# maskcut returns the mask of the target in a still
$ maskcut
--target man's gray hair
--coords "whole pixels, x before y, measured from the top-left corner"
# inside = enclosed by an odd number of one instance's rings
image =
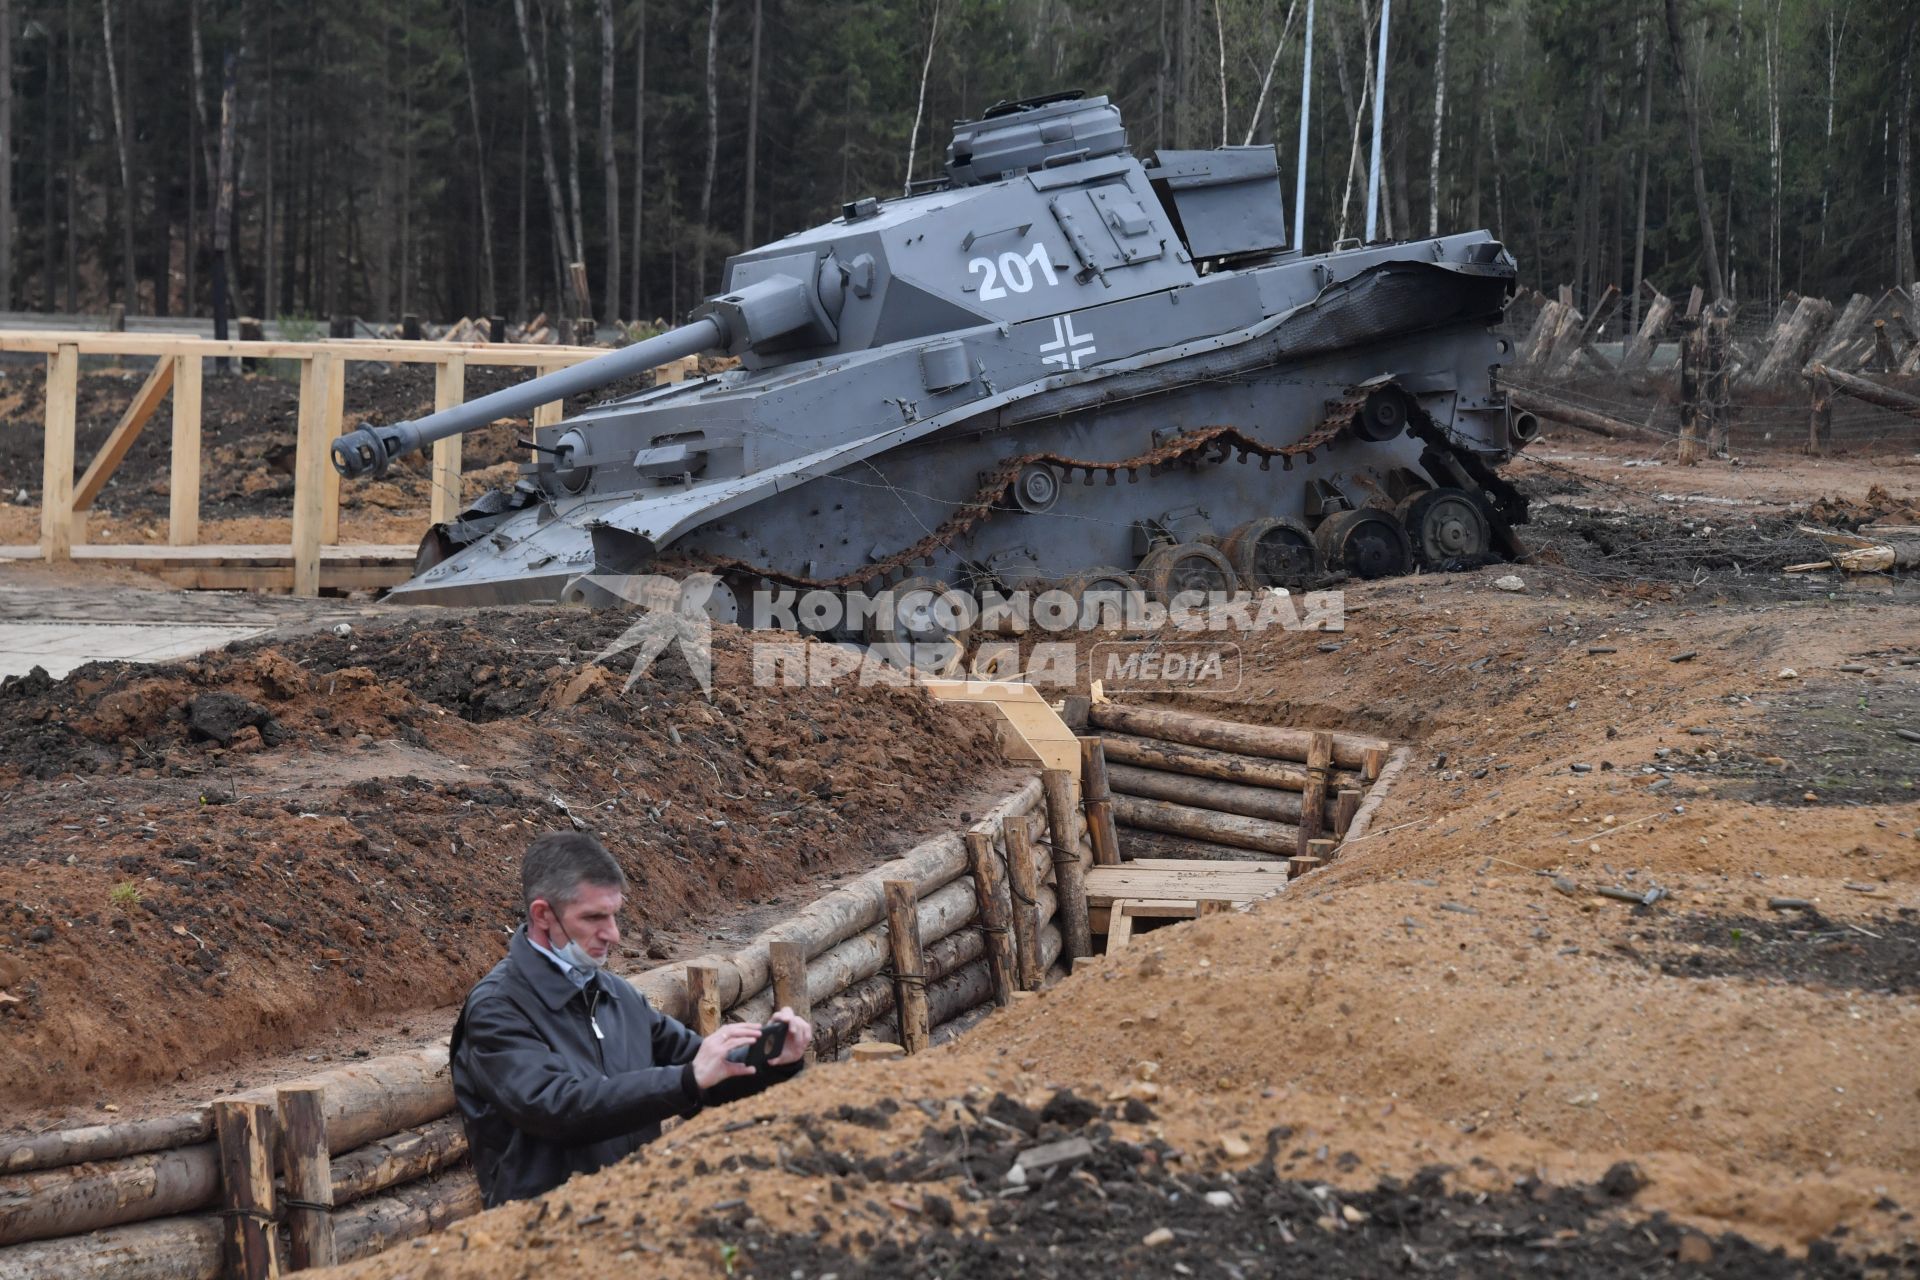
[[[544,899],[558,913],[573,900],[582,884],[625,890],[627,881],[622,868],[597,838],[585,833],[568,831],[541,834],[530,844],[524,856],[522,871],[523,905],[528,911],[535,900]]]

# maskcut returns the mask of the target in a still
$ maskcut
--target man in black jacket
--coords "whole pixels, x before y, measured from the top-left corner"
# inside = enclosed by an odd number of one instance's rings
[[[453,1084],[486,1205],[544,1194],[576,1174],[595,1171],[623,1158],[659,1135],[662,1120],[748,1095],[797,1073],[812,1033],[808,1023],[783,1007],[774,1017],[790,1024],[783,1051],[763,1072],[727,1057],[758,1039],[759,1026],[731,1023],[705,1039],[652,1007],[627,981],[603,970],[620,935],[617,920],[626,882],[621,868],[599,841],[589,835],[567,832],[541,835],[528,848],[521,871],[527,920],[510,941],[509,952],[470,992],[450,1041]]]

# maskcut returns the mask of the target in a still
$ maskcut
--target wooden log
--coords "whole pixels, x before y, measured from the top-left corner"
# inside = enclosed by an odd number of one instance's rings
[[[897,995],[894,983],[885,975],[877,975],[859,982],[819,1004],[812,1019],[821,1057],[835,1059],[865,1029],[895,1010]],[[922,949],[929,986],[972,962],[982,960],[986,953],[985,936],[977,928],[965,929]]]
[[[387,1194],[367,1199],[337,1213],[335,1227],[337,1246],[342,1261],[356,1260],[389,1249],[394,1245],[444,1228],[483,1209],[479,1186],[469,1166],[463,1166],[431,1179],[408,1184]]]
[[[1337,844],[1334,840],[1321,838],[1307,842],[1305,855],[1323,865],[1331,861],[1335,855]]]
[[[223,1100],[213,1105],[221,1175],[221,1206],[227,1224],[225,1256],[229,1275],[236,1280],[265,1280],[279,1272],[273,1155],[272,1149],[275,1121],[270,1103]]]
[[[988,960],[992,973],[995,1002],[1003,1007],[1011,1002],[1016,966],[1008,923],[1010,911],[1005,881],[989,835],[978,829],[965,834],[970,869],[978,899],[980,927],[986,938]]]
[[[1102,739],[1111,774],[1116,763],[1253,786],[1299,792],[1304,790],[1308,774],[1302,764],[1251,756],[1127,734],[1104,733]],[[1357,771],[1339,770],[1330,776],[1337,783],[1355,785],[1362,779]]]
[[[1284,822],[1299,822],[1303,799],[1301,793],[1192,777],[1185,774],[1125,765],[1109,765],[1110,786],[1119,794],[1177,802],[1203,808]]]
[[[450,521],[465,509],[462,473],[462,436],[456,435],[436,441],[433,448],[430,500],[430,519],[437,523]],[[464,403],[465,360],[457,355],[436,366],[435,389],[435,411],[439,412]]]
[[[964,843],[956,834],[942,834],[921,843],[903,857],[880,865],[766,930],[740,950],[730,954],[702,956],[691,962],[712,965],[720,971],[722,1006],[731,1008],[761,991],[768,983],[768,943],[779,938],[803,942],[813,957],[880,923],[884,915],[884,879],[912,879],[923,897],[966,871],[970,863]],[[660,1010],[685,1022],[689,1018],[683,962],[636,974],[630,981]],[[995,805],[982,820],[995,824],[1008,814],[1028,812],[1040,801],[1041,783],[1035,777]],[[822,996],[818,985],[814,985],[816,1002]]]
[[[1656,433],[1633,424],[1530,390],[1508,389],[1508,399],[1512,406],[1539,416],[1580,428],[1610,439],[1643,440],[1665,440]]]
[[[1556,301],[1548,300],[1541,306],[1527,335],[1515,353],[1515,366],[1522,368],[1529,367],[1537,361],[1541,353],[1542,345],[1558,326],[1562,305]]]
[[[1111,795],[1103,746],[1099,737],[1083,737],[1079,739],[1081,750],[1083,807],[1089,832],[1093,843],[1095,865],[1119,865],[1121,855],[1112,814]]]
[[[1360,772],[1361,779],[1370,784],[1379,779],[1387,763],[1389,753],[1385,746],[1370,748],[1365,754]]]
[[[98,495],[122,462],[148,421],[171,390],[176,372],[176,364],[172,359],[160,358],[157,362],[108,437],[90,463],[75,489],[71,505],[76,512],[90,509]]]
[[[214,1133],[210,1106],[187,1112],[137,1121],[83,1127],[0,1141],[0,1174],[19,1173],[106,1160],[210,1141]]]
[[[927,1005],[927,973],[917,928],[915,891],[911,881],[890,880],[885,883],[892,976],[900,1033],[899,1041],[910,1055],[922,1052],[929,1047],[930,1029]]]
[[[1283,856],[1297,851],[1298,827],[1256,818],[1129,796],[1120,796],[1113,801],[1116,817],[1129,825],[1217,842]]]
[[[1602,295],[1569,344],[1570,349],[1561,354],[1561,362],[1556,371],[1563,375],[1571,372],[1581,353],[1589,348],[1600,330],[1611,316],[1620,299],[1620,292],[1616,284],[1608,284]]]
[[[1700,459],[1699,442],[1702,409],[1700,395],[1700,382],[1705,360],[1705,330],[1697,316],[1690,314],[1683,322],[1683,336],[1681,344],[1680,405],[1680,427],[1677,461],[1683,465],[1692,465]]]
[[[1324,860],[1311,856],[1294,856],[1288,860],[1288,877],[1289,881],[1300,877],[1324,865]]]
[[[1816,343],[1825,332],[1832,317],[1831,305],[1821,299],[1808,297],[1800,300],[1794,314],[1751,377],[1752,384],[1764,386],[1782,381],[1806,364]]]
[[[1833,360],[1849,342],[1872,308],[1874,302],[1865,295],[1856,293],[1852,295],[1837,319],[1829,330],[1826,339],[1816,348],[1813,358],[1818,361],[1825,362]]]
[[[1026,816],[1006,818],[1002,824],[1002,842],[1005,852],[1019,989],[1028,991],[1037,990],[1044,980],[1044,970],[1040,964],[1037,938],[1040,922],[1037,896],[1040,878]]]
[[[1277,760],[1306,761],[1314,730],[1272,727],[1221,720],[1186,712],[1102,702],[1090,709],[1090,720],[1101,729]],[[1335,765],[1358,770],[1368,747],[1388,748],[1387,740],[1359,733],[1332,732]]]
[[[977,960],[960,968],[930,985],[928,989],[929,1016],[936,1031],[994,999],[996,990],[989,964]],[[1057,929],[1049,925],[1042,930],[1040,942],[1042,958],[1050,968],[1060,954],[1061,940]],[[893,1019],[883,1018],[872,1024],[871,1032],[882,1041],[896,1038],[896,1028]]]
[[[695,1032],[703,1037],[715,1033],[721,1025],[721,1006],[718,970],[712,965],[692,964],[686,970],[689,1005],[692,1013],[690,1025]]]
[[[0,1280],[185,1280],[222,1280],[224,1224],[213,1214],[167,1218],[110,1228],[80,1235],[0,1247]]]
[[[0,1179],[0,1245],[83,1233],[107,1227],[206,1208],[217,1202],[220,1186],[218,1155],[213,1142],[202,1142],[189,1146],[62,1168],[49,1168]]]
[[[1340,788],[1336,795],[1334,810],[1333,832],[1343,840],[1358,810],[1362,797],[1362,792],[1356,788]]]
[[[337,1261],[331,1212],[335,1204],[334,1175],[327,1142],[322,1090],[310,1087],[280,1089],[277,1102],[282,1128],[282,1154],[285,1183],[290,1267],[296,1270],[335,1265]]]
[[[1816,362],[1807,368],[1805,376],[1827,380],[1835,389],[1868,403],[1913,417],[1920,418],[1920,397]]]
[[[1638,331],[1625,352],[1620,368],[1622,375],[1634,375],[1647,367],[1673,315],[1674,305],[1672,300],[1655,291]]]
[[[467,1157],[468,1145],[462,1117],[456,1113],[421,1127],[383,1138],[331,1160],[331,1203],[340,1207],[403,1183],[414,1181],[459,1163]]]
[[[1832,444],[1832,404],[1834,389],[1831,381],[1823,377],[1817,377],[1812,380],[1812,396],[1810,404],[1808,435],[1805,450],[1809,455],[1822,455]]]
[[[1684,314],[1686,318],[1693,319],[1699,316],[1704,299],[1704,291],[1701,286],[1695,285],[1690,289],[1687,309]]]
[[[1123,825],[1122,829],[1131,855],[1129,863],[1137,863],[1143,860],[1237,861],[1256,862],[1268,860],[1268,855],[1259,851],[1186,836]]]
[[[771,979],[772,1003],[775,1013],[781,1008],[789,1008],[798,1018],[811,1021],[813,1002],[807,974],[807,958],[803,944],[781,939],[770,944],[769,955]],[[752,1020],[764,1022],[765,1018]]]
[[[1301,811],[1295,853],[1311,854],[1311,845],[1318,839],[1324,824],[1327,793],[1327,776],[1331,766],[1333,747],[1331,734],[1315,733],[1310,743],[1308,765],[1309,780],[1302,794]]]
[[[78,373],[78,345],[62,344],[47,360],[41,491],[41,555],[49,563],[69,560],[74,539],[73,497]]]
[[[202,459],[202,359],[195,354],[172,357],[176,365],[172,395],[172,431],[170,460],[168,542],[175,547],[192,545],[198,542]]]
[[[1065,950],[1070,959],[1091,953],[1091,937],[1088,922],[1083,867],[1072,834],[1075,830],[1072,775],[1064,770],[1049,769],[1042,773],[1049,832],[1048,840]]]
[[[1555,328],[1544,346],[1536,368],[1548,376],[1552,376],[1569,362],[1578,348],[1579,335],[1585,322],[1585,315],[1576,308],[1569,306],[1562,311]]]

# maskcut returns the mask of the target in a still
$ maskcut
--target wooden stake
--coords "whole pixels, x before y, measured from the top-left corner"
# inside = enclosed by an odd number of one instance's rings
[[[73,541],[73,510],[75,442],[77,410],[78,346],[64,343],[48,359],[46,389],[41,506],[41,550],[44,560],[56,562],[70,560]]]
[[[1308,842],[1307,856],[1316,860],[1323,865],[1333,859],[1338,844],[1332,839],[1316,839]]]
[[[1815,378],[1813,382],[1806,451],[1810,456],[1823,454],[1832,441],[1832,399],[1834,392],[1832,383],[1824,378]]]
[[[1361,777],[1363,781],[1370,783],[1378,779],[1387,762],[1388,751],[1385,745],[1368,749],[1363,758],[1361,770]]]
[[[1060,925],[1065,952],[1069,960],[1092,953],[1084,878],[1074,834],[1071,775],[1067,771],[1050,769],[1043,772],[1042,779],[1049,826],[1049,836],[1056,894],[1056,917]]]
[[[918,930],[916,885],[909,880],[887,880],[883,885],[886,901],[889,948],[895,991],[895,1005],[902,1041],[908,1055],[924,1052],[930,1045],[930,1029],[926,991],[927,973]]]
[[[336,1265],[338,1261],[330,1210],[334,1203],[331,1165],[323,1107],[323,1089],[309,1086],[279,1089],[276,1096],[283,1129],[282,1153],[288,1202],[287,1217],[290,1234],[290,1267],[295,1270]]]
[[[319,590],[320,548],[323,533],[325,493],[321,468],[327,465],[324,421],[328,393],[326,382],[330,371],[327,357],[316,355],[302,363],[298,410],[292,524],[293,596],[318,597]]]
[[[689,1006],[693,1015],[693,1030],[703,1037],[713,1034],[721,1026],[721,1012],[718,969],[708,965],[688,965],[685,971]]]
[[[980,928],[985,935],[995,1003],[1003,1007],[1011,1003],[1016,965],[1012,939],[1008,931],[1009,899],[998,859],[989,836],[983,831],[968,831],[964,837],[978,901]]]
[[[1097,736],[1080,738],[1082,761],[1082,786],[1088,826],[1096,865],[1118,865],[1121,860],[1117,835],[1112,813],[1111,793],[1107,774],[1103,743]]]
[[[1302,795],[1301,812],[1296,846],[1297,852],[1304,855],[1310,852],[1309,847],[1322,831],[1326,802],[1327,776],[1332,764],[1334,748],[1332,734],[1317,731],[1310,741],[1307,764],[1308,780]]]
[[[264,1280],[279,1273],[276,1231],[274,1227],[274,1163],[271,1151],[274,1125],[273,1108],[267,1103],[224,1100],[213,1103],[223,1188],[222,1197],[226,1221],[226,1258],[228,1274],[234,1280]]]
[[[331,444],[342,432],[344,418],[345,363],[338,355],[325,355],[328,369],[321,430],[321,451],[317,469],[322,491],[321,518],[321,541],[323,545],[338,545],[339,537],[341,476],[331,463]]]
[[[1341,788],[1337,793],[1334,812],[1334,833],[1343,840],[1361,803],[1362,793],[1358,788]]]
[[[88,510],[138,438],[141,431],[171,389],[175,373],[175,362],[164,358],[156,361],[155,366],[90,464],[76,487],[72,503],[75,512]]]
[[[462,473],[462,436],[457,435],[434,442],[430,518],[435,523],[449,522],[464,508]],[[436,413],[456,406],[464,402],[465,359],[455,356],[436,366],[435,407]]]
[[[1003,819],[1002,826],[1011,903],[1011,919],[1018,967],[1019,987],[1030,992],[1040,988],[1044,976],[1040,967],[1039,936],[1038,878],[1026,815],[1014,815]]]
[[[769,965],[775,1010],[789,1007],[797,1017],[812,1022],[813,1011],[807,973],[807,949],[804,943],[788,940],[769,941]],[[813,1061],[814,1049],[810,1044],[806,1058]]]
[[[196,354],[171,357],[176,365],[172,395],[171,471],[169,485],[169,543],[175,547],[197,544],[199,532],[202,437],[202,358]]]
[[[1320,859],[1309,856],[1296,856],[1288,860],[1288,880],[1296,879],[1325,864]]]

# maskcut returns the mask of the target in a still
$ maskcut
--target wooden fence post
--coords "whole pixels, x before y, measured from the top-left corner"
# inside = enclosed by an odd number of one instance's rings
[[[1682,323],[1680,390],[1680,429],[1677,458],[1681,465],[1693,465],[1699,461],[1698,443],[1700,410],[1700,389],[1699,384],[1704,357],[1704,326],[1697,316],[1689,315]]]
[[[688,965],[686,975],[688,1004],[693,1016],[693,1030],[703,1037],[713,1034],[721,1026],[721,1013],[718,969],[704,965]]]
[[[329,442],[324,439],[324,418],[328,393],[326,382],[330,371],[325,357],[316,355],[301,359],[297,425],[292,526],[292,595],[316,598],[319,594],[320,552],[323,528],[324,484],[320,469],[329,465],[326,454]]]
[[[1002,826],[1011,901],[1011,917],[1021,990],[1039,990],[1043,979],[1040,962],[1039,933],[1038,880],[1027,821],[1025,815],[1012,815],[1003,819]]]
[[[995,1003],[1004,1007],[1012,1002],[1016,963],[1008,927],[1008,897],[997,857],[989,835],[980,831],[968,831],[964,838],[977,899],[980,925],[984,938]]]
[[[282,1157],[287,1197],[286,1207],[290,1238],[289,1268],[294,1270],[332,1266],[338,1261],[331,1210],[333,1203],[332,1173],[323,1105],[324,1089],[316,1086],[279,1089],[276,1096],[282,1124]]]
[[[812,1007],[806,969],[807,949],[804,943],[788,940],[769,941],[769,964],[775,1009],[789,1008],[801,1019],[812,1021]],[[807,1054],[809,1062],[814,1058],[814,1048],[810,1045]]]
[[[464,509],[462,474],[462,436],[456,435],[436,441],[433,447],[430,519],[437,523],[450,521]],[[436,366],[435,393],[435,411],[440,412],[457,406],[464,401],[465,358],[455,354]]]
[[[176,546],[195,545],[199,537],[201,470],[202,466],[202,358],[196,354],[173,357],[176,363],[172,396],[172,433],[170,455],[169,505],[169,544]]]
[[[1083,800],[1096,865],[1117,866],[1121,860],[1112,810],[1112,804],[1102,740],[1096,736],[1081,738]]]
[[[1354,788],[1340,788],[1337,793],[1335,805],[1333,831],[1338,838],[1344,838],[1357,812],[1362,796],[1361,790]]]
[[[345,361],[337,353],[328,353],[315,358],[327,361],[326,397],[323,412],[318,470],[322,491],[321,542],[325,545],[337,545],[339,540],[341,476],[331,463],[331,444],[341,433],[344,421]]]
[[[1317,731],[1310,739],[1307,763],[1307,779],[1303,790],[1296,848],[1298,855],[1310,855],[1310,844],[1318,838],[1323,827],[1326,805],[1327,781],[1334,754],[1332,734]]]
[[[228,1099],[213,1103],[221,1175],[228,1275],[235,1280],[265,1280],[280,1273],[274,1215],[273,1109],[269,1104]]]
[[[77,414],[78,344],[61,343],[48,359],[46,388],[41,497],[42,555],[49,563],[70,560],[73,541],[73,508],[75,445]]]
[[[897,1020],[903,1045],[909,1055],[923,1052],[930,1046],[930,1023],[926,990],[927,972],[918,926],[916,885],[911,880],[887,880],[883,882],[886,909],[889,956],[893,971]]]
[[[1806,452],[1811,455],[1823,455],[1832,440],[1832,399],[1834,392],[1831,381],[1823,377],[1814,377],[1813,382]]]
[[[1042,782],[1047,810],[1056,899],[1056,917],[1060,924],[1064,955],[1070,968],[1072,960],[1092,953],[1084,877],[1074,832],[1071,774],[1067,770],[1049,769],[1042,772]]]

